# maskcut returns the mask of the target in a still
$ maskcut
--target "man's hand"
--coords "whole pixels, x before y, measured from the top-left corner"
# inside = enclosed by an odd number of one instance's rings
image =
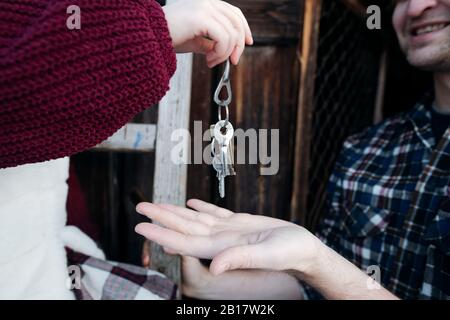
[[[223,62],[230,57],[232,63],[237,64],[245,48],[245,44],[249,45],[253,44],[253,40],[249,26],[245,18],[240,9],[223,1],[217,0],[180,0],[163,7],[169,30],[175,50],[180,53],[187,52],[201,53],[206,55],[206,59],[208,67],[212,67]]]
[[[142,223],[136,226],[136,232],[163,246],[168,253],[213,259],[210,268],[211,274],[223,276],[237,271],[224,272],[236,269],[267,269],[283,271],[296,271],[296,275],[321,292],[326,298],[335,299],[397,299],[394,295],[383,288],[379,290],[372,290],[367,285],[369,277],[350,262],[325,245],[317,238],[304,228],[288,222],[263,216],[244,214],[234,214],[230,211],[199,200],[191,200],[186,204],[195,210],[169,205],[156,205],[148,203],[142,203],[137,206],[137,211],[160,223],[163,227],[149,223]],[[243,282],[262,270],[244,271],[242,283],[261,283],[261,277],[257,276],[248,282]],[[232,277],[231,280],[221,281],[224,285],[239,277]],[[290,278],[287,283],[293,283]]]
[[[169,205],[156,205],[149,203],[142,203],[137,206],[137,211],[153,220],[163,225],[163,227],[148,223],[143,223],[136,226],[136,232],[163,246],[166,252],[170,253],[209,259],[213,259],[210,268],[211,273],[217,275],[229,270],[240,269],[268,269],[281,271],[292,270],[307,272],[309,267],[313,265],[322,244],[315,236],[305,229],[292,223],[268,217],[239,213],[234,214],[230,211],[199,200],[190,200],[187,205],[196,210]]]

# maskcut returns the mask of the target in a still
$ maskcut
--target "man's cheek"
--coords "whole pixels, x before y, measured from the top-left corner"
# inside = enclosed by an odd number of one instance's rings
[[[395,32],[402,48],[404,48],[406,44],[407,33],[406,32],[406,21],[405,17],[402,16],[400,12],[395,12],[392,21]]]
[[[394,29],[397,35],[398,36],[400,37],[401,36],[401,32],[403,28],[402,27],[402,23],[398,18],[394,17],[392,22],[393,24]]]

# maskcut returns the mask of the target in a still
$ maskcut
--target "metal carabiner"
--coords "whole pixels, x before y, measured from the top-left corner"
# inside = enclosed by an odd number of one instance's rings
[[[222,107],[226,106],[230,104],[232,99],[232,96],[229,73],[230,75],[230,62],[228,59],[226,62],[224,73],[215,92],[214,96],[214,100],[216,104]],[[221,100],[219,97],[221,91],[223,87],[225,87],[227,91],[227,95],[228,95],[226,100]]]
[[[221,121],[222,121],[222,109],[225,109],[225,118],[224,120],[226,121],[225,126],[228,124],[229,118],[229,106],[227,105],[223,107],[219,106],[218,109],[218,120]]]
[[[225,108],[226,112],[226,116],[225,120],[227,126],[229,119],[229,111],[228,107],[231,102],[232,98],[232,93],[230,81],[230,62],[228,58],[225,65],[225,69],[214,95],[214,99],[215,103],[219,106],[218,115],[219,121],[222,120],[221,113],[221,108]],[[221,100],[219,96],[221,91],[223,87],[225,87],[227,92],[227,97],[225,100]]]

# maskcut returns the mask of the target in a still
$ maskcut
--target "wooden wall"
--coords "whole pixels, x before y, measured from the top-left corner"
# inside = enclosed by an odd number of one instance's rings
[[[273,176],[260,176],[261,164],[236,165],[237,175],[226,179],[226,199],[219,199],[217,189],[217,180],[212,169],[206,165],[190,165],[189,170],[188,198],[194,197],[209,201],[238,212],[258,213],[288,219],[292,186],[295,127],[299,81],[299,62],[297,57],[298,41],[301,30],[301,18],[303,2],[286,0],[269,1],[265,0],[256,0],[252,1],[229,1],[241,8],[248,19],[255,41],[253,46],[247,48],[238,66],[231,69],[231,80],[234,97],[230,109],[230,117],[235,128],[248,129],[279,129],[280,141],[280,161],[278,174]],[[217,119],[217,109],[212,100],[212,95],[221,75],[219,70],[208,70],[201,56],[196,56],[194,62],[194,78],[192,90],[191,121],[202,121],[204,131]]]

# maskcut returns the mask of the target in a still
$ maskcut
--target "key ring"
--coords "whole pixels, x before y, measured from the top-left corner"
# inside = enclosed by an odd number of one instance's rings
[[[230,63],[229,59],[227,59],[224,72],[217,88],[214,95],[214,100],[218,107],[218,118],[220,122],[222,119],[222,108],[225,108],[226,115],[225,122],[225,126],[227,126],[229,119],[229,107],[228,107],[231,102],[232,98],[232,92],[230,82]],[[219,96],[221,91],[224,86],[227,92],[227,97],[225,100],[221,100]]]
[[[227,105],[223,107],[219,106],[218,109],[218,120],[221,121],[222,121],[222,110],[224,107],[225,111],[225,122],[224,126],[226,127],[228,125],[229,121],[229,106]]]

